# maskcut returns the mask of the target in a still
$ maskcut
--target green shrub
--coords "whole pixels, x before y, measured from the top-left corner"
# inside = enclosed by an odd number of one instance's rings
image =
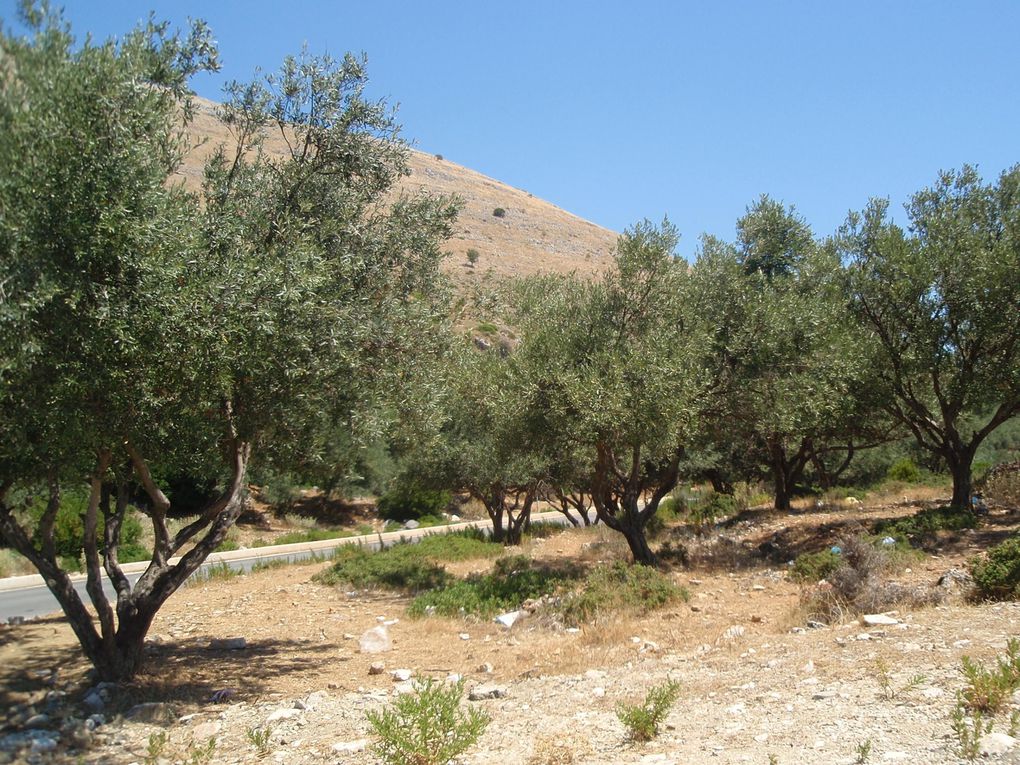
[[[444,509],[449,505],[452,496],[449,491],[434,490],[421,487],[411,482],[402,482],[378,499],[377,508],[380,517],[386,520],[401,522],[420,519],[424,516],[432,516],[439,517]]]
[[[377,552],[350,545],[337,550],[333,565],[315,576],[315,580],[327,585],[345,583],[357,588],[380,587],[414,593],[428,590],[448,584],[450,578],[446,571],[429,560],[411,545],[399,545]]]
[[[537,566],[526,556],[511,556],[497,560],[491,573],[481,575],[475,575],[450,583],[443,587],[420,595],[411,603],[408,613],[413,616],[423,616],[433,614],[444,616],[460,616],[473,615],[487,618],[506,611],[518,608],[527,600],[541,597],[555,591],[564,580],[572,576],[573,572]]]
[[[978,664],[965,655],[962,660],[962,671],[968,683],[961,694],[966,707],[970,710],[994,715],[1006,708],[1013,693],[1020,685],[1020,640],[1012,638],[1007,641],[1007,652],[1005,657],[998,658],[995,667],[990,669]]]
[[[489,721],[488,715],[472,707],[465,715],[459,708],[464,688],[463,680],[454,685],[446,685],[430,678],[415,678],[414,692],[398,696],[392,706],[379,712],[368,712],[367,717],[372,730],[381,739],[374,747],[375,752],[383,761],[392,765],[445,765],[472,746],[484,731]]]
[[[984,557],[976,558],[970,562],[970,571],[978,591],[983,597],[1001,599],[1020,598],[1020,535],[1013,535],[998,545],[989,549]]]
[[[589,622],[603,614],[623,611],[645,613],[679,600],[687,600],[689,595],[685,589],[676,585],[669,577],[652,567],[626,564],[620,560],[610,565],[601,565],[594,568],[585,579],[579,590],[563,600],[562,607],[564,620],[573,625]]]
[[[922,471],[910,457],[903,457],[892,464],[888,469],[886,473],[886,479],[894,481],[899,481],[907,483],[919,483],[922,479]]]
[[[625,726],[631,739],[640,742],[650,741],[658,734],[660,726],[679,696],[680,682],[668,679],[664,684],[650,688],[642,705],[631,705],[619,704],[617,711],[618,717]]]
[[[950,506],[923,509],[912,516],[877,523],[874,527],[874,534],[881,535],[901,536],[913,542],[942,530],[956,531],[973,528],[977,525],[977,519],[973,513],[966,509],[957,509]]]
[[[480,255],[478,250],[474,248],[469,248],[466,253],[467,260],[473,267],[479,259]]]
[[[481,334],[488,335],[494,335],[498,334],[498,326],[491,322],[486,321],[479,323],[476,327],[476,331]]]
[[[69,562],[73,560],[72,571],[80,568],[79,560],[84,553],[84,516],[88,507],[89,493],[84,490],[74,490],[63,493],[53,528],[53,539],[57,557]],[[148,559],[152,553],[141,544],[143,526],[139,512],[129,508],[121,525],[118,559],[122,563]],[[41,545],[37,529],[46,508],[46,502],[38,500],[28,507],[29,525],[36,529],[34,540],[37,547]],[[101,553],[104,548],[105,518],[100,510],[98,514],[97,539]]]
[[[283,534],[276,537],[273,543],[275,545],[281,545],[322,541],[343,538],[347,536],[351,536],[352,532],[333,529],[305,529],[307,530],[294,531]]]
[[[790,570],[790,578],[799,582],[817,582],[827,578],[830,574],[838,568],[842,561],[840,555],[829,549],[813,553],[803,553],[796,558]]]
[[[496,207],[493,211],[493,216],[500,218],[504,218],[507,214],[505,209],[501,207]]]
[[[506,549],[502,544],[492,542],[484,531],[472,528],[457,532],[423,537],[415,546],[418,554],[436,561],[458,561],[481,558],[496,557]]]

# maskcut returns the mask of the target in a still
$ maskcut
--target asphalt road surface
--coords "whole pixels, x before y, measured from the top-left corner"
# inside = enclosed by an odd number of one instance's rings
[[[340,546],[355,544],[375,549],[402,541],[414,542],[429,534],[444,533],[474,527],[490,529],[489,521],[477,521],[408,530],[307,543],[301,543],[219,553],[213,553],[203,564],[199,572],[224,565],[236,570],[247,571],[256,563],[275,560],[300,561],[318,556],[325,557]],[[60,610],[58,603],[39,575],[0,579],[0,621],[15,621],[51,614]],[[125,573],[133,585],[142,574],[149,563],[140,562],[123,566]],[[531,522],[567,523],[566,517],[557,512],[533,514]],[[71,578],[84,603],[90,604],[85,588],[86,580],[84,575],[77,575]],[[104,576],[104,588],[112,603],[117,598],[110,580]]]

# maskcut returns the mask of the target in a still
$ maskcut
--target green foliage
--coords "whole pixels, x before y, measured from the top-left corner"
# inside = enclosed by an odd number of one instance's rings
[[[64,559],[77,560],[82,556],[85,542],[84,517],[88,501],[88,492],[84,490],[74,490],[62,493],[53,529],[53,542],[57,556]],[[118,558],[121,563],[144,560],[150,557],[151,551],[142,545],[141,539],[144,531],[139,514],[133,509],[128,509],[122,522],[118,550]],[[29,528],[34,529],[33,540],[37,548],[41,548],[42,541],[38,535],[40,521],[46,508],[44,500],[38,499],[29,505],[25,513],[25,523]],[[97,519],[97,537],[100,551],[104,550],[105,518],[101,511]]]
[[[275,545],[282,545],[300,543],[307,543],[326,540],[343,538],[352,535],[353,532],[333,529],[305,529],[307,530],[289,532],[276,537],[273,543]]]
[[[380,740],[374,747],[375,753],[388,765],[445,765],[471,747],[483,733],[490,719],[485,713],[473,708],[466,714],[459,709],[464,687],[464,680],[448,685],[430,678],[419,678],[414,679],[414,692],[398,696],[393,705],[379,712],[369,711],[367,717],[371,728]]]
[[[552,593],[567,579],[572,576],[573,572],[538,566],[525,556],[511,556],[497,560],[491,573],[472,576],[447,584],[441,588],[419,595],[410,605],[408,613],[413,616],[437,615],[444,616],[460,616],[471,615],[487,618],[502,612],[519,608],[524,601]]]
[[[970,563],[970,571],[978,591],[984,598],[1013,599],[1020,598],[1020,536],[1016,534],[988,550],[985,556],[974,558]]]
[[[471,528],[456,532],[426,536],[414,545],[415,552],[435,561],[460,561],[472,559],[495,557],[501,554],[505,549],[503,545],[490,541],[489,536],[480,529]]]
[[[907,483],[919,483],[922,477],[922,473],[920,469],[913,460],[905,456],[890,466],[885,476],[890,480],[906,482]]]
[[[980,754],[980,742],[982,737],[992,731],[993,720],[987,719],[984,713],[978,709],[968,713],[968,709],[961,693],[957,692],[957,702],[951,714],[951,723],[957,744],[957,755],[969,761],[975,761]]]
[[[563,617],[568,623],[576,625],[590,622],[601,616],[622,612],[646,613],[674,602],[687,600],[689,595],[685,589],[675,584],[667,575],[652,567],[640,565],[630,565],[619,561],[610,565],[598,565],[588,574],[578,591],[564,598],[562,605]]]
[[[1007,643],[1006,656],[997,658],[995,667],[990,669],[975,662],[967,656],[963,657],[961,668],[967,682],[962,692],[962,699],[968,709],[994,715],[1005,709],[1010,700],[1012,693],[1020,687],[1020,639],[1010,638]]]
[[[875,660],[875,667],[882,696],[886,701],[892,701],[903,694],[908,693],[924,684],[928,680],[924,674],[916,674],[910,677],[904,684],[897,686],[894,681],[889,665],[882,657]]]
[[[650,741],[658,735],[660,726],[679,697],[681,686],[680,682],[669,679],[665,683],[651,688],[647,693],[643,704],[637,705],[620,704],[617,709],[617,716],[625,726],[631,739],[639,742]]]
[[[467,260],[473,267],[479,259],[480,255],[478,250],[474,248],[469,248],[466,253]]]
[[[790,570],[790,576],[794,581],[803,582],[817,582],[828,577],[831,573],[837,569],[842,562],[841,556],[830,549],[826,549],[815,553],[803,553],[796,558]]]
[[[501,207],[496,207],[493,211],[493,216],[499,218],[504,218],[507,214],[505,209]]]
[[[498,334],[498,328],[496,324],[487,321],[479,323],[476,327],[476,331],[482,334],[491,336]]]
[[[409,481],[401,481],[380,498],[377,503],[377,509],[380,517],[386,520],[405,522],[409,520],[417,520],[425,516],[437,516],[446,509],[452,498],[451,492],[426,488]]]
[[[450,577],[442,567],[438,566],[416,550],[416,545],[405,544],[374,552],[359,546],[344,546],[337,550],[333,565],[315,576],[315,580],[326,585],[346,584],[360,589],[378,587],[416,593],[444,586],[450,581]]]
[[[271,749],[271,729],[268,727],[251,727],[247,728],[246,733],[247,740],[255,747],[260,757],[267,756]]]
[[[949,506],[941,506],[933,508],[926,508],[911,516],[876,523],[874,529],[875,535],[885,535],[900,536],[914,541],[943,530],[958,531],[977,527],[977,517],[968,509],[960,509]]]
[[[872,743],[871,739],[866,739],[866,740],[858,744],[856,748],[856,756],[854,761],[854,765],[866,765],[870,759],[872,751]]]

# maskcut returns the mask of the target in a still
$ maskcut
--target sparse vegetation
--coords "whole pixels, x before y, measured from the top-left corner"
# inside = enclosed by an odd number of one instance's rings
[[[271,729],[268,727],[249,727],[246,731],[246,735],[247,739],[256,750],[260,757],[264,757],[269,754],[271,747]]]
[[[685,589],[675,584],[669,576],[654,568],[646,566],[631,566],[621,561],[613,564],[596,566],[586,577],[577,592],[565,597],[562,604],[563,619],[570,624],[580,624],[590,622],[603,615],[622,613],[646,613],[674,602],[687,600],[689,595]]]
[[[336,553],[333,565],[326,570],[316,575],[315,580],[326,585],[346,584],[356,588],[386,588],[412,593],[419,593],[447,585],[452,579],[443,568],[435,564],[412,545],[395,546],[375,553],[360,546],[348,546],[340,548]]]
[[[500,207],[496,207],[493,211],[493,216],[499,218],[504,218],[508,212],[504,208]]]
[[[449,491],[430,489],[408,480],[401,480],[398,484],[385,493],[377,502],[378,515],[385,520],[404,522],[411,520],[419,520],[424,517],[438,517],[450,503],[452,496]]]
[[[799,582],[818,582],[826,578],[842,564],[842,557],[831,549],[826,549],[815,553],[803,553],[796,558],[790,570],[790,578]]]
[[[979,594],[983,597],[993,599],[1012,599],[1020,598],[1020,534],[1016,534],[988,550],[984,556],[974,558],[970,564],[970,571]]]
[[[479,260],[480,254],[478,250],[474,248],[469,248],[466,253],[466,257],[469,264],[473,267],[477,262]]]
[[[920,542],[942,530],[955,531],[977,527],[977,518],[969,508],[957,508],[950,506],[940,506],[933,508],[926,508],[911,516],[877,523],[874,528],[875,534],[905,537],[913,542]]]
[[[901,685],[897,685],[887,662],[881,657],[875,660],[875,667],[882,697],[888,701],[892,701],[902,695],[916,689],[925,683],[927,679],[925,675],[919,673],[910,677]]]
[[[644,702],[638,705],[619,704],[617,711],[618,717],[627,729],[629,737],[636,742],[650,741],[658,735],[660,726],[679,697],[681,684],[669,678],[665,683],[651,688],[646,695]]]
[[[577,574],[573,571],[537,565],[529,558],[522,556],[509,556],[496,561],[491,572],[447,583],[442,587],[418,596],[410,605],[408,613],[413,616],[422,616],[434,614],[442,616],[476,616],[487,618],[502,612],[519,608],[525,601],[553,593],[565,580]]]
[[[379,740],[373,749],[382,760],[390,765],[444,765],[474,745],[487,726],[490,719],[485,713],[473,708],[465,714],[459,707],[464,688],[463,680],[451,685],[429,678],[418,677],[414,681],[414,692],[398,696],[393,705],[378,712],[371,711],[366,714],[370,725]]]
[[[966,679],[966,685],[960,695],[967,710],[982,712],[993,716],[1003,711],[1013,692],[1020,687],[1020,639],[1012,638],[1008,640],[1006,656],[997,659],[995,666],[990,669],[979,664],[967,656],[963,657],[961,669]]]

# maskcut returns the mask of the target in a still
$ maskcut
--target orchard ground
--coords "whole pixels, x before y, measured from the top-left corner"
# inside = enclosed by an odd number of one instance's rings
[[[910,514],[938,499],[935,492],[916,491],[908,498],[876,497],[862,505],[806,506],[789,515],[754,509],[699,538],[686,538],[691,565],[673,567],[669,576],[690,591],[690,599],[643,617],[608,617],[570,632],[537,618],[521,618],[509,630],[489,621],[407,617],[408,597],[384,592],[356,592],[311,581],[328,563],[297,565],[187,586],[170,599],[152,624],[146,668],[133,684],[112,691],[102,724],[78,746],[37,755],[0,753],[3,757],[97,763],[204,761],[215,763],[376,763],[365,713],[391,702],[398,686],[390,672],[400,669],[438,678],[461,675],[468,688],[495,683],[506,696],[464,703],[483,707],[493,720],[462,763],[849,763],[859,761],[931,763],[960,762],[950,716],[965,680],[959,667],[965,655],[987,663],[1004,653],[1007,639],[1020,633],[1020,603],[969,603],[959,597],[934,607],[892,612],[893,624],[871,628],[853,617],[829,626],[809,627],[800,584],[791,581],[782,559],[831,545],[853,525]],[[68,694],[50,722],[54,730],[69,716],[83,717],[88,668],[64,619],[54,616],[0,629],[0,699],[10,715],[42,708],[47,692]],[[1020,527],[1020,513],[994,512],[975,530],[939,534],[935,550],[895,575],[902,583],[928,585]],[[585,566],[627,558],[623,538],[598,526],[531,540],[520,551],[539,560],[573,561]],[[681,681],[682,693],[659,736],[649,743],[631,743],[615,712],[619,703],[638,703],[648,689],[669,679]],[[358,637],[386,621],[393,649],[379,654],[360,653]],[[141,702],[162,702],[171,718],[158,725],[120,715]],[[446,565],[454,575],[486,570],[491,559]],[[215,648],[214,640],[243,636],[243,650]],[[1017,748],[994,760],[1020,763]],[[370,675],[371,664],[382,662],[386,671]],[[270,731],[262,747],[253,732]],[[995,730],[1006,732],[1009,720],[1000,718]]]

